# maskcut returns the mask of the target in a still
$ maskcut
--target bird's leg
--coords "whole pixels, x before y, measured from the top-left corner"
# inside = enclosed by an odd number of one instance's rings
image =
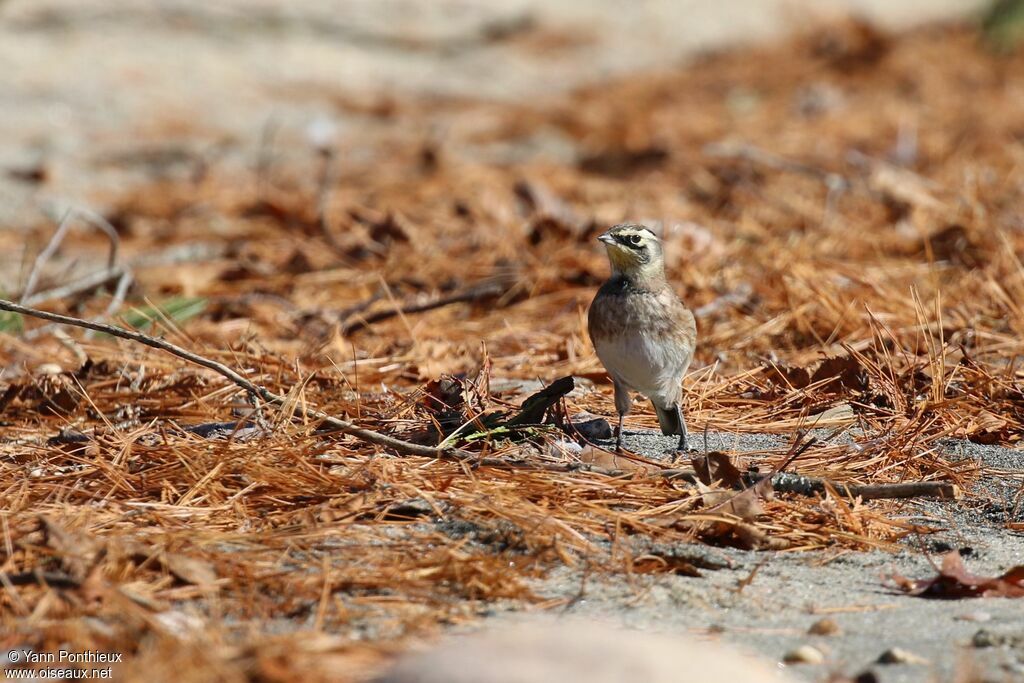
[[[680,437],[677,449],[678,453],[684,453],[688,451],[688,446],[687,442],[688,438],[688,432],[681,408],[681,403],[676,403],[675,410],[680,428]]]
[[[618,428],[616,432],[616,451],[622,452],[622,440],[624,425],[624,418],[630,411],[632,403],[628,388],[613,378],[615,404],[618,415]]]

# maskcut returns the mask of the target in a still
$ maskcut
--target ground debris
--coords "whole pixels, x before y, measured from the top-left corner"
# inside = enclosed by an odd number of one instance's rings
[[[911,595],[927,598],[946,599],[955,599],[973,597],[998,597],[1017,598],[1024,597],[1024,566],[1017,566],[996,577],[987,577],[968,573],[959,552],[950,552],[944,556],[936,577],[928,579],[910,579],[898,574],[891,576],[898,588]]]
[[[842,631],[838,623],[833,619],[829,617],[825,617],[814,622],[808,629],[808,634],[812,635],[827,636],[839,635]]]
[[[825,654],[819,649],[810,645],[802,645],[788,652],[783,656],[782,661],[787,664],[823,664],[826,660]]]
[[[929,664],[928,660],[907,650],[897,647],[893,647],[883,652],[876,661],[880,664],[898,664],[925,665]]]

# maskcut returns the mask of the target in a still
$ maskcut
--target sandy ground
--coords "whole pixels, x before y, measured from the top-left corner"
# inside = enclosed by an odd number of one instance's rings
[[[903,552],[810,552],[790,553],[750,552],[694,546],[662,549],[717,568],[706,569],[699,578],[677,576],[637,577],[633,583],[602,583],[567,570],[542,582],[537,588],[543,595],[577,598],[565,613],[612,619],[634,628],[708,635],[746,647],[776,662],[800,646],[811,645],[826,655],[824,663],[788,665],[792,673],[806,680],[821,681],[836,673],[852,677],[870,671],[883,683],[956,680],[957,672],[976,672],[981,680],[1003,681],[1024,680],[1024,622],[1019,601],[998,598],[946,601],[908,597],[893,590],[887,578],[896,572],[916,579],[935,575],[925,551],[936,559],[945,551],[960,550],[969,569],[980,574],[998,574],[1024,562],[1024,535],[1005,530],[1005,522],[1023,515],[1008,502],[1024,476],[1024,458],[1019,451],[950,440],[946,445],[950,459],[975,458],[984,470],[1014,471],[1014,478],[988,473],[980,479],[973,502],[908,501],[901,517],[942,530],[930,536],[908,540]],[[779,448],[782,440],[773,436],[712,434],[710,446],[724,442],[740,451]],[[634,433],[625,440],[630,449],[654,457],[673,445],[673,439],[650,433]],[[877,659],[894,646],[920,657],[923,663],[879,664]],[[835,621],[841,631],[831,636],[808,635],[809,626],[826,617]],[[756,569],[753,581],[739,589]]]

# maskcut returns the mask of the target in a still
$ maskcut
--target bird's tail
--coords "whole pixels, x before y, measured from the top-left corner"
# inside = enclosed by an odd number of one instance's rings
[[[664,408],[652,403],[656,411],[660,427],[663,435],[680,435],[682,427],[680,425],[678,413],[675,406]]]

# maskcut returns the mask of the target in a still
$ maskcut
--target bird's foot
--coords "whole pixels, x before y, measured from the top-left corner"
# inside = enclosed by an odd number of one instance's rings
[[[693,444],[681,444],[676,447],[665,451],[665,454],[668,455],[672,463],[675,463],[680,457],[688,457],[701,451]]]

